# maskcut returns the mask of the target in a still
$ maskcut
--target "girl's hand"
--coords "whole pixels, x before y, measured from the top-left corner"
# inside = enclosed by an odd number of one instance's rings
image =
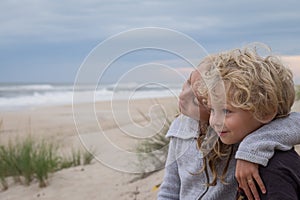
[[[258,168],[258,164],[252,163],[248,161],[238,159],[236,165],[236,167],[235,176],[238,182],[239,186],[244,192],[249,200],[253,200],[253,196],[255,200],[260,200],[259,195],[256,186],[255,181],[262,192],[262,193],[266,193],[266,190],[262,180],[259,174]]]

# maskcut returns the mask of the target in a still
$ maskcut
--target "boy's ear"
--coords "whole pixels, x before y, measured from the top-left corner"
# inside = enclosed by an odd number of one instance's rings
[[[271,114],[266,115],[260,119],[258,121],[264,124],[266,124],[272,121],[275,117],[277,113],[275,112],[273,113],[269,113]]]

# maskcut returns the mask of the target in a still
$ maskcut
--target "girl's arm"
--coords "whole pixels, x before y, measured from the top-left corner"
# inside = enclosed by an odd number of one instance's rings
[[[240,159],[266,166],[269,160],[274,154],[275,149],[285,151],[291,149],[295,145],[300,143],[300,113],[293,112],[289,116],[282,118],[276,119],[250,134],[246,137],[243,140],[240,144],[238,150],[235,155],[235,159]]]
[[[165,169],[165,173],[163,181],[159,189],[158,197],[157,200],[177,200],[179,199],[180,187],[180,178],[179,178],[177,162],[175,157],[176,147],[176,139],[178,138],[171,138],[169,145],[168,155]]]

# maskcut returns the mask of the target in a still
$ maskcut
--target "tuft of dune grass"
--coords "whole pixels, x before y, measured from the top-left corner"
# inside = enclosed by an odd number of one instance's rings
[[[169,142],[169,138],[166,138],[166,134],[172,121],[173,121],[176,116],[169,116],[165,115],[164,111],[165,110],[161,109],[155,112],[158,112],[154,114],[158,117],[159,122],[156,125],[154,122],[153,126],[157,126],[156,128],[159,128],[160,132],[159,132],[150,138],[147,138],[140,141],[137,145],[135,149],[137,153],[139,162],[137,164],[140,168],[145,169],[150,169],[149,172],[152,169],[156,171],[158,169],[163,169],[167,155],[168,148],[165,148],[168,146]],[[142,112],[138,110],[138,111],[145,121],[150,121],[151,119]],[[147,177],[149,173],[145,173],[140,176],[140,178],[142,178]],[[163,125],[162,125],[161,121],[164,121]],[[159,126],[163,126],[161,127],[157,127]]]
[[[39,187],[47,187],[49,174],[62,169],[75,166],[82,165],[86,165],[91,163],[94,157],[92,152],[83,151],[77,150],[72,150],[72,154],[71,158],[66,156],[61,156],[59,153],[59,146],[50,140],[38,140],[33,138],[29,135],[25,139],[21,139],[15,138],[14,140],[10,140],[7,145],[0,145],[0,185],[4,191],[8,189],[8,184],[6,179],[9,177],[13,177],[14,181],[21,184],[25,185],[29,185],[34,180],[38,180]],[[0,119],[0,131],[4,122]]]
[[[300,85],[296,85],[295,88],[295,99],[296,101],[300,100]]]

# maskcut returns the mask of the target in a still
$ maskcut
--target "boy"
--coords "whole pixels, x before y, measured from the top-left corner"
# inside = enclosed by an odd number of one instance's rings
[[[249,48],[241,50],[234,50],[218,54],[210,58],[209,65],[203,66],[202,86],[205,85],[208,87],[200,87],[199,93],[207,97],[207,105],[210,111],[210,125],[219,138],[218,144],[225,148],[215,148],[213,152],[206,157],[209,163],[213,163],[212,172],[221,161],[227,160],[226,164],[223,169],[222,174],[214,174],[210,177],[215,181],[231,170],[229,163],[231,157],[235,155],[235,149],[244,138],[274,120],[288,116],[294,101],[295,93],[291,71],[282,64],[279,59],[274,56],[262,57],[253,49]],[[267,190],[267,194],[260,193],[260,199],[300,199],[300,157],[293,149],[286,151],[275,151],[274,155],[267,166],[259,168],[260,174],[264,181]],[[247,183],[252,191],[256,186],[253,177],[249,177]],[[289,123],[281,125],[294,131],[294,124]],[[237,199],[247,199],[239,193]],[[282,133],[274,131],[274,138]],[[296,133],[295,139],[299,138],[299,132]],[[263,141],[267,147],[268,141]]]

